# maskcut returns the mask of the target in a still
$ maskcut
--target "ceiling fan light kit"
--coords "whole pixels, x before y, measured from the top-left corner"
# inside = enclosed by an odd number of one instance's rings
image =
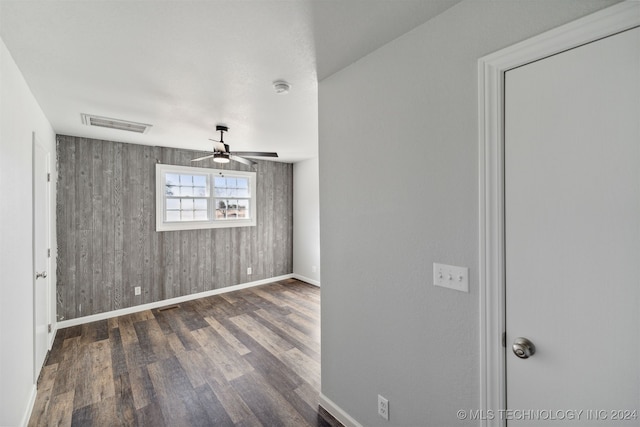
[[[214,162],[223,164],[225,163],[229,163],[230,161],[229,157],[224,155],[223,153],[215,153],[213,157],[213,160]]]
[[[212,158],[213,162],[221,164],[228,163],[232,160],[249,166],[254,166],[258,163],[254,161],[240,156],[261,157],[272,157],[277,158],[278,154],[274,152],[234,152],[230,151],[229,145],[224,143],[224,132],[226,132],[230,129],[224,125],[216,125],[216,131],[220,131],[220,140],[215,140],[211,139],[214,143],[212,154],[207,155],[190,160],[194,162]]]

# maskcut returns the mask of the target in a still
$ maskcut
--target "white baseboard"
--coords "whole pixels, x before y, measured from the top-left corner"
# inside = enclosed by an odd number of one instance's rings
[[[319,404],[328,412],[335,418],[339,421],[346,427],[364,427],[359,423],[346,412],[323,394],[321,392],[319,398]]]
[[[311,279],[301,275],[295,273],[291,276],[296,279],[310,284],[315,286],[320,287],[320,282],[316,280]]]
[[[37,387],[35,383],[32,387],[29,399],[26,410],[21,421],[19,425],[22,427],[27,427],[33,410],[36,399],[37,393]]]
[[[278,281],[287,279],[294,278],[294,274],[289,274],[266,279],[259,280],[212,290],[154,302],[92,315],[57,322],[56,326],[56,330],[87,323],[148,310],[201,298],[253,287]]]

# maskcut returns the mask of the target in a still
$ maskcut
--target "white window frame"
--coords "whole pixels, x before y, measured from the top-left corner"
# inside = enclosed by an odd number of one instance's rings
[[[256,191],[256,172],[214,169],[206,168],[160,164],[156,164],[156,231],[167,231],[224,228],[236,227],[255,226],[257,214]],[[208,220],[180,221],[167,221],[165,217],[166,209],[166,177],[168,173],[181,174],[187,174],[206,175],[209,187],[209,196],[205,197],[209,200]],[[219,176],[248,178],[250,195],[249,210],[250,217],[241,219],[216,219],[216,197],[214,183],[214,179]]]

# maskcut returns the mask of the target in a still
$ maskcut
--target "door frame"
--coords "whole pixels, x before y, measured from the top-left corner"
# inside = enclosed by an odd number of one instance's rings
[[[480,408],[482,415],[482,426],[505,426],[506,422],[501,415],[506,406],[506,344],[502,343],[505,330],[505,268],[504,221],[504,75],[509,70],[635,27],[640,25],[640,1],[627,0],[479,59],[478,64],[479,182],[479,284],[480,306]]]

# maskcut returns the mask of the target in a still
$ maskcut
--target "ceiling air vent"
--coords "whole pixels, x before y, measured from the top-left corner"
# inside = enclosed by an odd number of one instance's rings
[[[111,118],[97,116],[83,113],[81,115],[83,124],[90,126],[94,126],[140,133],[146,133],[152,125]]]

